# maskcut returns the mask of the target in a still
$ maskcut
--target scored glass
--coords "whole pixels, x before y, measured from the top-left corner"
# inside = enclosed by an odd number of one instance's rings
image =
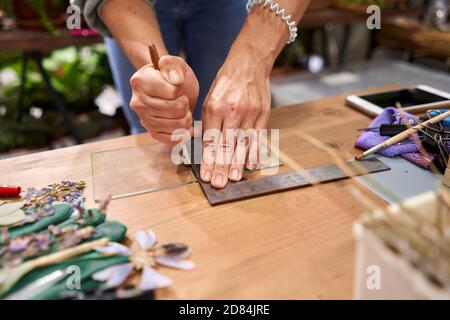
[[[189,167],[184,165],[177,165],[172,162],[170,149],[162,144],[159,143],[105,151],[91,154],[92,169],[93,173],[94,201],[102,201],[110,196],[114,199],[117,199],[152,192],[173,188],[188,184],[196,181]]]

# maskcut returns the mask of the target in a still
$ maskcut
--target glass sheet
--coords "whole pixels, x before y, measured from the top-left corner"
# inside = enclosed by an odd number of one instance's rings
[[[97,201],[102,201],[110,196],[114,199],[122,198],[176,187],[194,182],[196,180],[191,172],[190,168],[184,165],[175,165],[171,159],[171,150],[162,144],[151,144],[127,148],[118,149],[100,152],[91,154],[94,190],[94,199]]]
[[[93,153],[91,155],[94,190],[94,197],[95,201],[101,201],[107,199],[110,195],[113,199],[117,199],[174,188],[195,182],[197,181],[191,170],[190,166],[183,165],[176,165],[172,162],[170,149],[162,144],[152,144],[126,148],[117,149]],[[269,152],[267,164],[260,165],[255,171],[245,171],[243,175],[243,179],[251,180],[263,178],[263,177],[280,173],[281,164],[276,160],[271,158],[274,156]],[[194,159],[200,159],[200,156]]]

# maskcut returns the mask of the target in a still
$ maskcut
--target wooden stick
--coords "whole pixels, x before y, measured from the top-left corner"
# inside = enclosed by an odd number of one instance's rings
[[[153,65],[156,70],[160,70],[159,65],[159,56],[158,52],[154,43],[149,43],[148,45],[151,61]]]
[[[421,123],[395,136],[360,154],[355,157],[356,160],[361,160],[372,154],[377,152],[387,147],[391,146],[400,142],[426,127],[427,125],[434,124],[441,121],[450,116],[450,110],[439,115]]]

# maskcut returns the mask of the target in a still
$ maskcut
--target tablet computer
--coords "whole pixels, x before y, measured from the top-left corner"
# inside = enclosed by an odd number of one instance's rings
[[[450,93],[445,92],[425,85],[419,85],[414,87],[376,93],[377,94],[363,95],[352,95],[347,97],[346,102],[348,105],[373,117],[378,116],[386,107],[395,107],[399,102],[405,111],[412,113],[420,113],[425,112],[430,109],[450,108]]]

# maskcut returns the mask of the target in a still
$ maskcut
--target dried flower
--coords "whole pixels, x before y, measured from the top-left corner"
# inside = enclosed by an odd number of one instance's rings
[[[188,246],[180,243],[174,244],[167,244],[160,246],[156,246],[156,235],[151,231],[139,231],[134,235],[139,246],[138,250],[132,250],[118,243],[111,243],[104,247],[96,248],[97,251],[109,255],[124,255],[129,256],[129,263],[116,265],[96,273],[91,277],[95,280],[105,282],[105,289],[118,287],[123,284],[132,272],[138,272],[142,271],[139,287],[140,290],[145,291],[170,286],[172,282],[171,279],[159,273],[155,268],[159,265],[184,270],[189,270],[194,268],[194,262],[187,260],[183,260],[190,255],[191,251]]]
[[[0,267],[5,266],[14,267],[26,260],[45,254],[51,249],[53,245],[57,246],[58,250],[61,250],[76,246],[87,239],[93,238],[95,234],[95,229],[91,226],[81,229],[77,226],[71,226],[62,228],[54,226],[50,226],[47,231],[27,235],[10,240],[8,244],[1,249],[0,254]]]
[[[30,188],[27,191],[24,197],[25,202],[23,208],[27,218],[18,225],[33,223],[45,217],[53,215],[55,211],[53,207],[54,202],[65,202],[71,204],[76,209],[84,208],[84,198],[82,193],[86,187],[86,183],[83,181],[75,182],[67,181],[63,181],[59,183],[52,184],[40,189]]]

